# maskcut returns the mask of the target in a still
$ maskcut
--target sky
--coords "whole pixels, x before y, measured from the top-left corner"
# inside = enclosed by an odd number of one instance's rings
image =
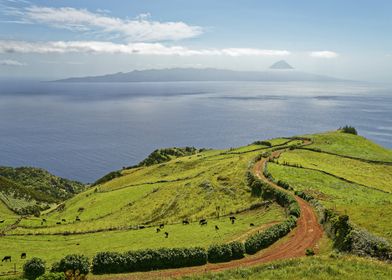
[[[272,1],[254,0],[160,0],[72,1],[54,0],[40,1],[18,0],[0,0],[0,78],[26,78],[49,79],[123,72],[135,70],[181,67],[216,68],[257,71],[266,69],[277,60],[285,60],[300,71],[322,74],[346,79],[379,82],[392,82],[392,1],[388,0],[276,0]]]

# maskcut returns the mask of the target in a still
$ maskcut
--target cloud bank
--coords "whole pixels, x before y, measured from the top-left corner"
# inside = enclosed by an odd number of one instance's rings
[[[27,64],[14,60],[0,60],[0,65],[3,66],[24,66]]]
[[[329,59],[331,58],[335,58],[339,56],[338,53],[331,51],[314,51],[310,53],[310,56],[316,58],[325,58]]]
[[[277,56],[277,57],[290,55],[290,52],[286,50],[270,50],[250,48],[234,48],[212,49],[193,49],[181,46],[166,46],[160,43],[139,43],[119,44],[111,42],[95,41],[59,41],[39,42],[17,41],[0,41],[0,53],[35,53],[39,54],[56,53],[60,54],[71,53],[115,54],[128,54],[151,55],[166,55],[189,56],[205,55],[208,56],[230,56],[234,57],[241,56]]]
[[[180,21],[172,22],[166,22],[152,21],[149,14],[144,14],[140,15],[135,19],[123,19],[116,17],[111,17],[101,12],[95,13],[89,11],[85,9],[78,9],[70,7],[63,7],[59,8],[36,6],[30,6],[22,8],[12,8],[7,11],[8,16],[13,16],[26,23],[43,24],[51,27],[81,32],[92,32],[119,38],[127,40],[129,42],[143,42],[174,41],[196,37],[203,33],[202,27],[190,25]]]

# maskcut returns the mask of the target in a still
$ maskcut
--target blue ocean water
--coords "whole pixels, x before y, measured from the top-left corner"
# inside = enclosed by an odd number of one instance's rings
[[[355,126],[360,134],[392,149],[392,88],[376,84],[355,83],[255,82],[182,82],[156,83],[101,83],[97,84],[71,83],[54,83],[23,81],[1,81],[0,86],[0,165],[13,166],[35,166],[45,168],[57,175],[90,183],[110,171],[138,163],[157,147],[190,146],[214,148],[225,148],[245,145],[256,140],[331,130],[347,124]]]

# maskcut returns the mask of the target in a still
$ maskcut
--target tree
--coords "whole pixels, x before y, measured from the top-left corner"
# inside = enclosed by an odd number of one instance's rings
[[[45,273],[45,263],[42,259],[38,258],[31,258],[33,259],[27,261],[24,265],[23,268],[24,272],[24,276],[28,279],[32,279],[33,280],[42,275]]]

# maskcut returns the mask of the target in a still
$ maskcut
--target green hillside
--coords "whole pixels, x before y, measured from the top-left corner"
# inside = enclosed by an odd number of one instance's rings
[[[156,150],[145,160],[138,165],[110,173],[100,179],[91,187],[57,204],[53,204],[38,217],[30,215],[20,220],[10,209],[9,205],[23,203],[19,200],[36,202],[35,192],[44,191],[21,175],[15,176],[9,170],[2,182],[8,182],[8,189],[17,189],[26,184],[30,186],[20,190],[31,190],[30,200],[5,190],[0,205],[0,214],[7,218],[3,226],[4,237],[0,237],[0,254],[17,256],[22,252],[45,259],[49,266],[67,254],[80,253],[92,258],[100,251],[126,252],[131,250],[199,246],[206,249],[211,245],[236,241],[243,242],[257,235],[261,236],[289,219],[297,221],[296,215],[302,215],[295,205],[294,193],[310,202],[310,212],[316,212],[326,233],[333,241],[316,240],[315,253],[330,254],[333,248],[360,255],[369,255],[384,259],[391,258],[392,224],[389,218],[392,214],[392,152],[360,136],[337,131],[298,137],[271,139],[267,141],[258,141],[246,146],[221,150],[201,150],[193,148],[172,148]],[[370,272],[379,273],[380,279],[391,271],[380,272],[383,263],[372,263],[358,258],[346,257],[335,259],[321,257],[281,262],[275,276],[280,277],[295,270],[300,266],[309,265],[309,269],[294,272],[292,279],[300,279],[305,274],[319,279],[329,279],[328,272],[351,277],[357,271],[361,275]],[[268,277],[275,275],[263,268],[232,272],[226,272],[217,277],[232,279],[243,273],[250,279],[256,279],[261,275]],[[72,187],[52,185],[55,190],[70,196],[84,188],[76,184]],[[276,244],[293,241],[298,233],[295,229]],[[258,169],[265,176],[263,181],[250,181]],[[0,263],[0,272],[9,270],[13,264]],[[16,258],[15,263],[20,269],[24,261]],[[208,225],[199,225],[200,219],[207,219]],[[237,221],[231,223],[228,217],[234,215]],[[293,205],[283,203],[286,199],[292,201]],[[60,199],[60,195],[50,194],[53,198]],[[315,275],[316,269],[321,269],[322,273]],[[367,264],[361,269],[357,269],[360,264]],[[300,255],[305,255],[305,249],[301,249]],[[314,220],[317,225],[317,217],[313,214]],[[156,231],[161,223],[164,227]],[[283,188],[274,186],[273,181]]]

